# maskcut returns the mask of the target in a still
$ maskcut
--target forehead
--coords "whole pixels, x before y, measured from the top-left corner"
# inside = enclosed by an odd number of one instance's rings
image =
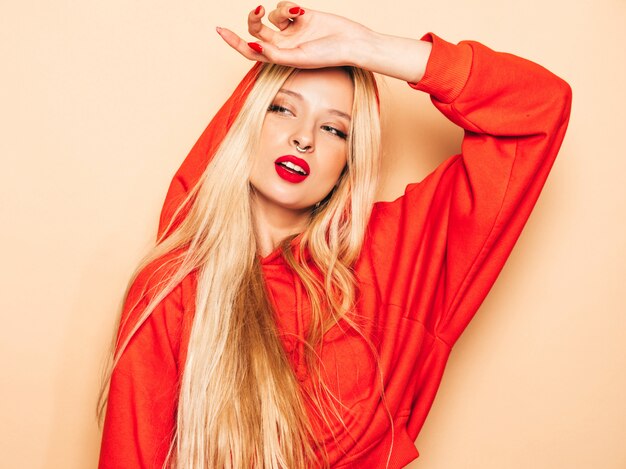
[[[299,70],[290,76],[286,81],[277,96],[282,96],[298,94],[301,98],[295,96],[296,99],[301,99],[305,101],[309,104],[333,108],[349,114],[352,108],[353,96],[353,84],[348,72],[340,68],[325,68],[321,69]]]

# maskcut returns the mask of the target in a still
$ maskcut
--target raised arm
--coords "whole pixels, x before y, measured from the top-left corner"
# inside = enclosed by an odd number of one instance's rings
[[[477,42],[465,40],[456,46],[432,34],[423,37],[434,44],[424,76],[418,83],[408,83],[414,88],[429,93],[435,106],[449,119],[465,130],[461,154],[449,158],[421,182],[409,185],[402,197],[392,203],[378,203],[372,217],[373,242],[370,256],[376,259],[379,287],[386,301],[403,308],[407,316],[420,322],[449,345],[454,343],[475,313],[500,272],[535,204],[563,140],[570,114],[571,90],[567,83],[541,66],[511,54],[496,52]],[[397,246],[390,257],[389,245]]]
[[[281,2],[267,17],[277,30],[264,25],[262,21],[265,11],[261,6],[248,14],[248,30],[258,40],[250,44],[223,27],[217,31],[227,43],[248,59],[306,68],[342,65],[353,65],[406,81],[414,88],[429,93],[435,106],[449,119],[465,130],[461,154],[449,158],[422,182],[409,185],[404,196],[392,203],[376,203],[371,222],[372,241],[365,248],[364,257],[373,259],[381,300],[404,308],[407,316],[426,324],[428,329],[451,345],[459,336],[483,300],[501,270],[525,224],[544,184],[562,142],[569,119],[572,91],[567,83],[538,64],[507,53],[497,52],[475,41],[464,41],[456,45],[429,33],[420,40],[380,34],[346,18],[317,11],[289,2]]]
[[[424,73],[431,47],[430,42],[409,38],[404,38],[378,33],[361,24],[340,16],[299,6],[292,2],[279,2],[276,8],[269,13],[268,19],[278,30],[266,26],[262,21],[265,11],[262,6],[248,13],[248,30],[258,41],[248,43],[228,29],[218,27],[217,31],[228,44],[248,59],[264,62],[270,62],[305,69],[347,65],[354,66],[409,82],[418,82]]]

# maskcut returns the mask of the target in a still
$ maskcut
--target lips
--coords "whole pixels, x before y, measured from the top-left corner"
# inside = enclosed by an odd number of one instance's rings
[[[296,183],[304,181],[310,173],[310,167],[306,161],[293,155],[284,155],[275,160],[275,168],[278,175],[289,182]]]
[[[285,155],[278,158],[275,162],[275,164],[285,163],[290,162],[300,167],[305,171],[307,175],[310,173],[310,167],[306,161],[293,155]]]

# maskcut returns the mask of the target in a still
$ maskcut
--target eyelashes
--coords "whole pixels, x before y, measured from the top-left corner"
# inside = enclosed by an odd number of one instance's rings
[[[323,129],[345,140],[347,138],[347,134],[331,126],[324,125],[322,128]]]
[[[291,116],[295,115],[289,109],[283,106],[275,104],[269,104],[267,111],[269,112]],[[320,127],[325,131],[339,138],[346,140],[348,135],[344,132],[334,127],[328,125],[324,125]]]
[[[271,104],[268,108],[268,112],[291,114],[293,114],[288,109],[282,106],[274,104]]]

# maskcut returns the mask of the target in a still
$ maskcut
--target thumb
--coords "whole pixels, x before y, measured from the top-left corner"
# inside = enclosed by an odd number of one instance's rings
[[[262,60],[277,64],[299,68],[315,68],[300,47],[290,48],[280,48],[268,42],[258,41],[254,42],[248,43],[248,47],[253,51],[256,56],[257,60]]]

